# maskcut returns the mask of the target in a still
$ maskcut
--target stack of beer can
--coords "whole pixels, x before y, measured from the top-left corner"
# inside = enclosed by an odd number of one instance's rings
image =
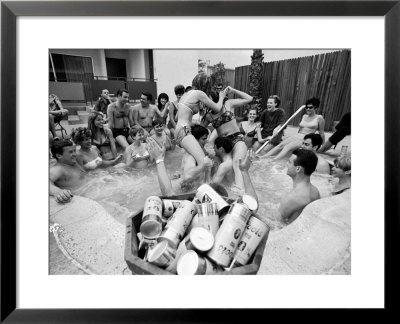
[[[193,200],[178,200],[162,199],[156,196],[148,197],[145,201],[140,229],[138,236],[140,241],[139,249],[146,249],[144,260],[172,273],[180,275],[195,275],[214,274],[247,264],[265,235],[268,235],[270,228],[255,215],[259,205],[253,197],[246,195],[230,204],[211,187],[207,184],[203,184],[198,189]]]

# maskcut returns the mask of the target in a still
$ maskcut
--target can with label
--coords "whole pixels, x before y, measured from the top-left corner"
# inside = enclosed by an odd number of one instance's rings
[[[215,265],[208,259],[199,255],[194,251],[191,250],[186,252],[179,258],[177,266],[177,271],[178,275],[196,275],[213,274],[217,272],[222,271],[222,269]]]
[[[219,218],[218,214],[217,205],[216,203],[204,203],[197,205],[197,211],[198,221],[197,226],[203,227],[209,231],[215,236],[218,230],[219,226]]]
[[[209,185],[208,184],[204,184],[199,187],[198,188],[196,192],[196,197],[202,203],[215,203],[217,204],[218,214],[221,215],[225,213],[229,208],[230,205]]]
[[[155,196],[149,196],[145,201],[144,207],[142,215],[142,222],[140,227],[140,231],[143,237],[150,239],[157,238],[155,237],[159,236],[162,230],[162,201],[159,197]]]
[[[216,235],[214,245],[212,249],[206,254],[209,258],[220,266],[227,267],[231,264],[237,245],[239,242],[246,226],[248,220],[252,213],[246,205],[237,202],[232,204],[223,222]]]
[[[170,218],[167,223],[164,230],[159,237],[159,241],[166,240],[171,244],[171,246],[176,248],[183,237],[192,219],[196,213],[196,207],[192,202],[187,200],[182,200],[180,205],[174,213]]]
[[[157,243],[153,248],[148,251],[147,260],[151,263],[156,265],[162,268],[166,268],[175,258],[176,252],[172,247],[170,247],[167,241],[164,241]]]
[[[163,203],[163,216],[167,218],[173,215],[173,214],[179,206],[181,202],[180,200],[163,199],[162,201]]]
[[[181,255],[190,250],[193,250],[199,253],[204,253],[211,249],[214,242],[214,239],[211,233],[205,229],[201,227],[196,227],[181,241],[176,251],[176,256],[174,260],[170,264],[166,270],[176,274],[177,270],[177,263]]]
[[[244,232],[236,250],[234,254],[233,266],[241,266],[246,265],[258,246],[265,235],[268,235],[270,228],[269,226],[259,219],[253,216],[251,216],[246,224],[246,228]]]

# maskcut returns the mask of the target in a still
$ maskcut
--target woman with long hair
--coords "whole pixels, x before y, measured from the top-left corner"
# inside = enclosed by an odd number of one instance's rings
[[[200,111],[200,105],[204,105],[216,112],[220,111],[222,107],[224,98],[226,94],[227,90],[219,92],[219,99],[217,103],[213,102],[209,97],[211,90],[211,78],[204,73],[200,73],[192,80],[192,89],[184,94],[181,98],[178,104],[178,119],[174,135],[177,146],[178,145],[194,157],[197,166],[193,168],[189,173],[189,178],[195,177],[203,171],[205,170],[206,166],[211,166],[212,162],[209,158],[206,158],[205,154],[200,145],[191,133],[192,116]]]
[[[99,149],[104,160],[111,160],[117,158],[117,153],[116,142],[114,138],[113,134],[110,128],[105,125],[104,114],[98,111],[94,111],[89,115],[88,122],[88,128],[91,133],[92,144],[96,146]]]
[[[158,116],[152,121],[156,120],[158,123],[162,123],[164,126],[163,125],[163,130],[168,137],[171,138],[171,134],[170,130],[166,127],[167,124],[168,112],[171,106],[170,102],[169,101],[169,96],[165,93],[160,93],[157,100],[158,102],[157,106],[160,112],[163,116],[163,117]],[[152,136],[155,132],[154,127],[153,129],[150,133]],[[167,110],[166,111],[166,112],[163,111]]]

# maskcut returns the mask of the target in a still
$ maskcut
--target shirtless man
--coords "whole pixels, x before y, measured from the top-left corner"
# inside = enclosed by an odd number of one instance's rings
[[[213,165],[212,172],[212,181],[218,183],[225,182],[223,183],[227,185],[231,185],[234,180],[233,165],[232,154],[231,154],[233,147],[231,140],[225,137],[217,137],[214,142],[214,148],[216,155],[216,159],[214,159],[219,161]]]
[[[142,92],[140,100],[140,104],[134,105],[129,115],[129,122],[133,125],[137,125],[145,130],[145,135],[148,136],[152,128],[152,122],[156,114],[159,117],[163,118],[168,114],[168,109],[164,109],[162,113],[159,110],[155,105],[150,104],[153,96],[149,93]]]
[[[325,174],[330,174],[331,170],[330,169],[329,163],[322,157],[317,154],[317,150],[319,149],[322,144],[322,138],[319,134],[315,133],[313,134],[309,134],[305,135],[303,140],[302,147],[303,149],[307,149],[312,151],[317,155],[318,159],[318,163],[315,171],[318,173]]]
[[[129,94],[128,90],[124,89],[119,89],[117,92],[117,101],[109,105],[107,109],[108,125],[112,132],[115,139],[120,146],[125,150],[133,140],[129,136],[130,123],[129,119],[130,111],[129,98]]]
[[[76,149],[72,142],[68,140],[54,141],[51,148],[52,155],[57,159],[57,163],[52,167],[50,169],[50,191],[49,189],[50,196],[54,196],[57,202],[62,203],[69,202],[73,196],[71,189],[78,187],[81,183],[86,173],[82,167],[77,163],[76,156]]]
[[[315,171],[318,161],[316,154],[312,150],[298,149],[293,152],[293,153],[289,159],[287,174],[293,179],[293,188],[281,201],[279,209],[281,220],[283,223],[288,224],[294,221],[301,213],[305,206],[306,206],[313,201],[319,199],[320,195],[318,189],[310,183],[310,175]]]

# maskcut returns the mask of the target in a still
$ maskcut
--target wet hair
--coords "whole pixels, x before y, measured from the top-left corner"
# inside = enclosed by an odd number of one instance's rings
[[[228,193],[224,186],[218,183],[215,183],[213,182],[209,184],[219,195],[226,197],[228,197]]]
[[[90,113],[88,119],[88,128],[91,133],[92,139],[94,138],[97,128],[95,125],[95,121],[99,115],[104,119],[104,115],[102,112],[98,111],[94,111]]]
[[[273,98],[276,104],[276,107],[279,107],[281,101],[279,96],[277,95],[270,95],[268,99],[272,98],[272,100]]]
[[[53,157],[58,160],[57,154],[58,154],[62,155],[64,151],[64,147],[73,146],[73,143],[69,140],[61,140],[57,141],[53,141],[53,142],[50,149]]]
[[[192,90],[192,86],[188,86],[185,88],[185,92],[187,92],[191,90]]]
[[[122,96],[123,92],[125,92],[129,94],[129,91],[126,89],[118,89],[116,94],[117,98],[118,96]]]
[[[85,138],[88,138],[92,139],[92,135],[90,130],[86,127],[78,127],[72,131],[71,136],[72,139],[75,144],[79,144],[85,140]]]
[[[140,93],[145,96],[146,96],[148,101],[152,101],[153,97],[151,93],[145,92]]]
[[[351,156],[347,155],[345,156],[336,158],[334,161],[334,164],[338,166],[337,167],[343,170],[344,171],[351,171]]]
[[[200,90],[209,95],[211,91],[211,78],[205,73],[200,73],[196,75],[192,82],[192,87],[198,90]]]
[[[320,100],[318,98],[314,97],[311,98],[307,100],[305,105],[307,105],[311,104],[316,108],[318,108],[320,104]]]
[[[303,139],[306,140],[306,139],[310,139],[313,147],[316,146],[317,146],[317,150],[319,149],[323,142],[321,135],[316,133],[312,133],[310,134],[306,134]]]
[[[207,137],[209,133],[207,128],[203,127],[204,126],[198,125],[196,124],[191,127],[191,131],[192,135],[197,139],[195,140],[199,140],[202,136],[207,135]]]
[[[176,85],[174,88],[174,91],[175,95],[183,95],[185,92],[185,87],[183,85],[179,84],[180,85]]]
[[[218,149],[221,147],[223,147],[226,153],[230,153],[231,152],[233,148],[232,141],[229,139],[225,137],[217,137],[214,143],[217,149]]]
[[[158,99],[158,107],[161,112],[162,107],[163,108],[161,103],[161,99],[166,99],[167,103],[169,101],[169,97],[166,93],[163,93],[159,94],[157,101]]]
[[[310,150],[301,149],[297,149],[292,153],[297,156],[295,160],[294,161],[294,165],[303,167],[305,175],[310,176],[315,170],[318,163],[318,158],[316,154],[312,151]]]
[[[154,127],[158,125],[163,125],[165,124],[163,119],[159,118],[155,118],[152,122],[152,126]]]
[[[129,135],[132,137],[135,137],[138,132],[142,132],[140,133],[144,134],[144,129],[139,127],[140,126],[134,125],[136,126],[132,126],[129,131]]]

